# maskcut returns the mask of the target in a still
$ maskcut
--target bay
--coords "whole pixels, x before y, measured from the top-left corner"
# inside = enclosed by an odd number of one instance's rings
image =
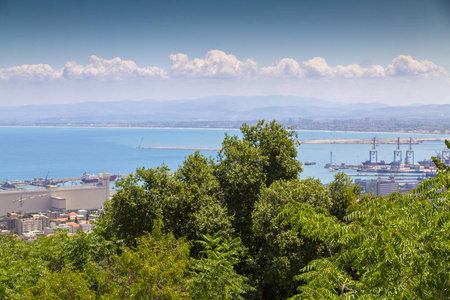
[[[151,168],[165,164],[174,171],[188,154],[192,154],[195,150],[161,149],[135,149],[142,142],[142,147],[182,147],[219,148],[226,132],[231,135],[240,135],[240,130],[208,129],[129,128],[22,127],[0,127],[0,180],[31,180],[35,178],[44,178],[49,172],[49,178],[70,178],[81,177],[83,172],[94,173],[108,172],[112,174],[128,174],[141,167]],[[310,176],[321,179],[324,184],[332,180],[334,174],[323,167],[330,161],[330,152],[332,152],[333,163],[358,164],[368,159],[369,151],[372,146],[367,144],[303,144],[298,147],[298,158],[301,162],[314,161],[317,165],[305,166],[301,178]],[[392,133],[344,132],[318,131],[299,131],[299,139],[315,139],[407,137],[431,137],[435,135]],[[445,148],[444,142],[426,142],[413,146],[416,161],[434,156]],[[379,160],[392,161],[395,145],[377,145]],[[216,157],[216,151],[202,150],[203,155]],[[401,151],[406,151],[410,145],[401,145]],[[347,173],[351,174],[355,172],[348,169]]]

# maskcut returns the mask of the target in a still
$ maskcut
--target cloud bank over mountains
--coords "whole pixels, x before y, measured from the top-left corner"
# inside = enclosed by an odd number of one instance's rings
[[[449,77],[448,71],[432,62],[427,60],[418,60],[406,55],[400,55],[393,59],[391,63],[384,67],[380,65],[362,66],[357,64],[330,66],[324,58],[317,57],[301,62],[291,58],[284,58],[267,66],[260,66],[258,62],[251,58],[241,61],[235,56],[219,50],[211,50],[202,58],[189,59],[188,55],[181,53],[168,56],[172,63],[171,68],[166,70],[156,66],[148,66],[140,67],[133,61],[119,58],[107,59],[92,55],[86,65],[79,64],[73,61],[69,61],[60,69],[55,69],[47,64],[41,64],[23,65],[0,69],[0,82],[55,82],[62,81],[66,82],[93,81],[118,81],[134,79],[158,79],[165,80],[189,78],[245,79],[249,80],[286,79],[300,80],[305,79],[369,79],[398,77],[409,78],[444,78]]]

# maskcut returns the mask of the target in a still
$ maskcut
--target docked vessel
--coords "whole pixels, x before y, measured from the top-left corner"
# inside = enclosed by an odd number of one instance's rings
[[[97,176],[93,174],[89,174],[86,172],[84,172],[83,175],[82,179],[80,180],[84,183],[91,183],[98,182],[98,176]]]
[[[2,185],[1,188],[4,189],[12,189],[16,188],[16,186],[10,183],[6,180]]]
[[[89,174],[86,172],[82,174],[84,175],[83,176],[81,180],[84,183],[94,183],[99,181],[99,177],[94,174]],[[113,181],[118,178],[118,175],[114,174],[115,175],[110,175],[110,181]]]

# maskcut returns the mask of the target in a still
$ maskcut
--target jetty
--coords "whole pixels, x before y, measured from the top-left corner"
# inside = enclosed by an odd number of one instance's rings
[[[212,151],[218,151],[222,149],[218,148],[211,148],[193,147],[169,147],[159,146],[157,147],[133,147],[136,149],[149,149],[168,150],[195,150]]]

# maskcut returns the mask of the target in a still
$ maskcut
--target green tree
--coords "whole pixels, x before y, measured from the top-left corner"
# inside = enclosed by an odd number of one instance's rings
[[[242,138],[226,135],[222,144],[222,148],[218,155],[217,175],[226,201],[228,212],[234,216],[233,226],[243,240],[246,245],[251,234],[251,214],[262,188],[270,186],[275,180],[291,180],[297,178],[302,169],[301,164],[297,159],[296,140],[297,134],[274,121],[268,123],[260,120],[255,126],[241,125]]]
[[[199,240],[202,234],[214,234],[219,231],[225,237],[230,238],[233,233],[230,217],[225,206],[218,180],[214,175],[214,161],[206,158],[197,151],[193,155],[189,155],[175,173],[169,175],[169,169],[165,166],[153,169],[137,169],[136,174],[118,183],[118,192],[112,199],[105,202],[105,208],[106,212],[97,223],[97,231],[102,233],[107,238],[111,237],[126,241],[126,245],[135,245],[135,240],[146,232],[150,232],[158,218],[161,217],[167,231],[173,233],[177,238],[185,237],[189,240]],[[192,251],[195,256],[199,250],[197,244]]]
[[[202,244],[205,250],[201,252],[201,257],[193,261],[192,270],[192,276],[190,280],[190,291],[193,299],[219,299],[223,300],[230,299],[244,299],[242,296],[253,288],[246,284],[247,278],[238,274],[233,267],[240,261],[242,255],[245,250],[242,246],[239,239],[235,239],[228,241],[220,236],[215,238],[209,235],[204,235],[202,240],[197,242]]]
[[[31,255],[32,245],[29,243],[14,236],[0,236],[0,299],[18,299],[23,298],[24,292],[28,290],[36,284],[39,279],[46,274],[46,270],[45,261],[35,255]]]
[[[177,299],[188,298],[187,287],[187,282],[189,274],[188,269],[190,263],[189,254],[189,244],[182,239],[176,240],[172,233],[164,234],[161,230],[161,223],[159,220],[151,234],[147,234],[137,240],[137,246],[132,248],[125,247],[120,255],[115,255],[111,257],[107,265],[104,266],[99,276],[99,284],[98,293],[101,299]]]
[[[295,203],[287,207],[280,217],[304,235],[323,242],[328,252],[326,257],[312,261],[297,278],[308,283],[299,287],[300,294],[292,299],[322,299],[326,298],[365,299],[446,299],[450,297],[450,207],[448,191],[444,191],[433,199],[429,199],[418,194],[401,195],[395,192],[388,197],[367,198],[344,219],[349,223],[342,223],[323,209],[314,209],[309,204]]]
[[[155,222],[161,214],[162,217],[169,215],[174,218],[170,222],[185,222],[180,217],[171,215],[175,207],[179,202],[177,198],[180,197],[181,185],[168,173],[169,169],[165,166],[152,169],[138,168],[136,173],[124,178],[116,184],[118,190],[111,200],[105,201],[104,208],[106,212],[95,224],[95,230],[104,236],[108,239],[115,239],[124,240],[127,245],[136,245],[136,239],[148,232],[151,232]]]
[[[90,285],[85,274],[65,269],[60,272],[48,272],[38,281],[36,285],[27,290],[22,291],[25,299],[46,299],[51,300],[66,299],[70,300],[87,299],[95,299],[95,293],[90,289]]]
[[[253,231],[251,250],[251,257],[249,261],[252,283],[258,288],[252,296],[257,299],[285,299],[295,294],[297,284],[292,280],[295,275],[313,259],[320,257],[322,251],[320,243],[314,242],[294,229],[288,224],[281,224],[277,217],[284,207],[292,202],[299,203],[307,203],[314,207],[322,207],[328,209],[331,204],[329,193],[326,187],[321,184],[320,180],[308,178],[303,180],[276,181],[268,188],[263,189],[252,213]]]
[[[88,299],[96,289],[98,281],[97,275],[100,264],[108,258],[115,250],[116,246],[93,234],[87,234],[78,230],[73,236],[64,231],[59,231],[54,236],[46,237],[39,237],[30,243],[13,236],[0,236],[0,299],[74,299],[73,297]]]
[[[183,203],[176,209],[183,214],[182,219],[185,220],[171,227],[172,231],[179,233],[179,236],[184,236],[193,241],[200,240],[203,235],[219,235],[227,239],[231,239],[234,232],[231,222],[232,218],[228,213],[218,179],[214,173],[216,166],[212,159],[208,159],[196,151],[193,155],[189,155],[173,176],[183,184]],[[191,251],[191,255],[195,256],[203,247],[199,244],[195,242]]]
[[[244,123],[241,127],[241,131],[243,135],[243,139],[249,142],[252,147],[259,149],[262,156],[266,158],[263,165],[263,172],[265,175],[265,185],[269,187],[271,183],[277,180],[289,180],[296,179],[302,170],[301,164],[297,159],[297,153],[296,144],[299,144],[297,140],[298,136],[296,132],[291,130],[291,128],[286,128],[275,120],[268,123],[259,120],[255,126],[250,126]]]
[[[331,200],[332,205],[329,210],[331,215],[335,216],[342,221],[345,216],[350,212],[350,208],[355,205],[357,200],[361,195],[361,190],[359,186],[353,183],[349,176],[342,172],[338,172],[340,173],[335,174],[334,179],[328,186],[330,192]]]

